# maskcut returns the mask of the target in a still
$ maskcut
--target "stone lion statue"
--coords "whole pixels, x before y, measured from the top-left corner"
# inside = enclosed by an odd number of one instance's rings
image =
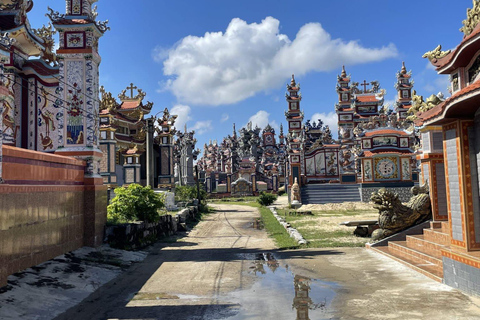
[[[402,203],[399,199],[397,194],[384,188],[372,193],[371,200],[373,203],[373,207],[379,211],[379,216],[378,220],[379,228],[372,233],[372,240],[377,241],[392,235],[398,232],[425,221],[431,218],[431,203],[428,191],[428,186],[421,187],[415,186],[411,188],[412,198],[406,203]]]

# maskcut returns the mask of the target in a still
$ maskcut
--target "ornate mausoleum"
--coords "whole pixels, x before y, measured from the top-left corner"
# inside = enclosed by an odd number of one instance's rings
[[[409,189],[419,179],[415,156],[414,146],[417,142],[414,126],[407,113],[411,106],[413,82],[410,73],[402,63],[402,67],[396,76],[397,80],[395,87],[398,93],[397,99],[393,110],[384,104],[385,91],[377,81],[359,83],[352,82],[344,67],[337,80],[338,101],[335,106],[338,117],[338,141],[333,139],[329,127],[324,125],[320,118],[317,122],[304,121],[304,115],[300,108],[301,99],[300,86],[293,77],[287,87],[286,99],[288,104],[288,110],[285,114],[288,123],[287,148],[287,166],[288,186],[292,185],[295,178],[305,187],[311,184],[337,183],[346,184],[359,184],[362,200],[368,201],[371,193],[381,187],[393,188],[407,199]]]
[[[480,249],[480,195],[479,191],[480,171],[480,26],[480,1],[474,0],[472,9],[467,10],[467,19],[463,21],[463,38],[455,49],[443,51],[440,45],[432,51],[426,53],[423,57],[428,58],[439,74],[448,75],[450,82],[451,97],[444,99],[433,96],[424,101],[422,97],[416,97],[416,125],[421,126],[422,138],[422,152],[419,158],[422,163],[422,181],[428,181],[433,210],[433,220],[432,227],[438,234],[436,252],[431,252],[438,260],[436,274],[447,284],[471,293],[480,294],[480,259],[478,253]]]
[[[253,128],[250,122],[245,128],[241,128],[239,136],[233,124],[233,135],[227,137],[219,144],[215,141],[205,144],[203,153],[197,164],[204,180],[207,192],[215,192],[219,194],[244,195],[268,190],[275,191],[284,183],[284,161],[285,145],[282,125],[280,128],[279,143],[277,143],[274,129],[269,125],[262,131],[259,127]]]

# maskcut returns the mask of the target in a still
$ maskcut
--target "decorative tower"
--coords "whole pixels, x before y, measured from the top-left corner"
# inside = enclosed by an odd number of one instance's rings
[[[354,123],[354,118],[355,110],[352,106],[353,97],[356,92],[355,90],[355,86],[352,87],[350,86],[351,76],[346,74],[345,66],[343,66],[341,74],[337,76],[337,81],[336,90],[339,98],[337,103],[335,105],[336,112],[338,116],[338,126],[339,130],[338,135],[340,141],[345,142],[352,144],[353,135],[349,134],[353,131]]]
[[[301,186],[302,165],[303,151],[302,153],[303,145],[303,129],[302,131],[304,114],[300,109],[300,102],[302,98],[300,92],[300,84],[297,85],[293,74],[290,84],[287,84],[287,89],[286,98],[288,105],[288,111],[285,112],[286,119],[288,123],[287,150],[288,162],[288,171],[287,173],[289,177],[288,185],[291,186],[294,182],[296,177]]]
[[[50,13],[48,15],[59,34],[59,48],[56,53],[59,67],[59,95],[63,101],[57,101],[67,110],[57,115],[59,121],[58,130],[58,148],[56,152],[65,155],[74,156],[87,162],[87,167],[85,175],[86,182],[92,182],[98,179],[100,184],[104,182],[99,173],[102,154],[98,147],[99,141],[99,67],[101,60],[98,50],[98,41],[109,28],[106,22],[96,22],[97,13],[92,6],[97,0],[66,0],[66,14],[60,14],[49,8]]]
[[[401,71],[397,72],[396,78],[397,76],[397,82],[395,83],[395,87],[398,93],[395,109],[397,114],[398,120],[403,120],[407,118],[407,113],[412,105],[412,90],[414,82],[411,78],[412,73],[411,71],[407,72],[404,61],[402,65]]]
[[[105,201],[107,189],[100,174],[100,164],[102,153],[99,148],[99,67],[101,60],[98,50],[98,41],[108,29],[107,22],[96,22],[97,13],[91,6],[98,0],[66,0],[66,14],[60,14],[49,8],[50,13],[48,15],[59,34],[59,46],[56,59],[58,63],[59,70],[57,95],[62,98],[56,102],[61,108],[56,117],[58,121],[58,146],[56,153],[63,155],[76,157],[86,162],[84,177],[84,184],[89,186],[85,191],[84,245],[91,246],[96,246],[102,243],[101,235],[106,216],[105,210],[98,210],[98,202]]]
[[[173,155],[174,145],[174,136],[176,132],[174,126],[177,115],[171,115],[166,107],[161,118],[157,119],[157,126],[155,129],[157,133],[156,140],[156,144],[158,145],[160,157],[159,158],[158,188],[169,189],[174,188],[174,165],[173,161],[174,157]]]
[[[276,145],[275,136],[275,130],[268,124],[263,131],[262,138],[264,147],[270,146],[274,146]]]

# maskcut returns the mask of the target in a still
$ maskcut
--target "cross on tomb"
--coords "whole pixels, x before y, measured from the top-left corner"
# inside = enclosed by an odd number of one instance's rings
[[[137,87],[132,84],[134,83],[131,83],[129,88],[128,86],[126,89],[131,91],[131,98],[134,98],[133,91],[133,90],[138,89]]]
[[[366,86],[370,84],[371,83],[367,83],[365,79],[364,82],[365,83],[359,84],[365,87],[364,88],[364,93],[368,93],[367,92]]]

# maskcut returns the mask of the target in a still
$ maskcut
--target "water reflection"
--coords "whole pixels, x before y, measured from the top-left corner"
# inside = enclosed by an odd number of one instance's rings
[[[337,284],[309,278],[291,271],[288,266],[280,263],[276,259],[272,253],[263,253],[255,256],[250,267],[250,273],[255,274],[257,278],[254,284],[249,289],[236,292],[232,294],[235,302],[241,304],[240,313],[230,319],[294,319],[301,320],[313,318],[314,319],[330,319],[332,310],[327,310],[335,294],[335,290],[338,286]]]
[[[326,309],[326,299],[322,302],[318,303],[314,303],[309,296],[310,288],[310,284],[312,281],[312,279],[304,277],[300,275],[295,275],[294,278],[295,298],[294,296],[292,307],[296,309],[297,313],[297,320],[310,320],[309,315],[309,310]]]

